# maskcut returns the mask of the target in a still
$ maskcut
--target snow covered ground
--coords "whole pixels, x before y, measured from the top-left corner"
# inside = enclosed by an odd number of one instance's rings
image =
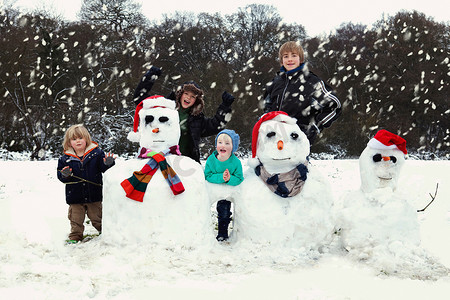
[[[207,245],[202,248],[168,247],[158,241],[143,245],[118,245],[109,243],[100,236],[88,242],[76,245],[63,245],[69,230],[63,184],[56,179],[56,160],[42,162],[18,161],[0,161],[0,294],[2,299],[239,299],[448,299],[450,291],[450,276],[437,277],[432,280],[418,280],[421,274],[408,277],[384,273],[376,266],[353,260],[342,251],[330,251],[320,255],[303,252],[297,249],[280,249],[273,245],[258,246],[243,242]],[[429,161],[407,160],[401,174],[399,185],[418,209],[422,208],[431,200],[429,193],[434,194],[438,182],[439,186],[435,202],[424,212],[419,214],[421,227],[422,247],[444,265],[450,268],[450,182],[448,174],[450,161]],[[336,200],[348,190],[357,190],[360,185],[358,160],[315,160],[313,162],[329,180]],[[95,229],[88,225],[86,232],[94,233]]]

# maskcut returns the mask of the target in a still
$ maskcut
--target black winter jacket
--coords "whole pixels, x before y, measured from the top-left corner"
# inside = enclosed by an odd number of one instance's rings
[[[58,159],[57,176],[60,181],[66,184],[65,191],[67,204],[82,204],[102,201],[102,173],[115,164],[107,167],[104,163],[105,153],[101,150],[94,141],[87,149],[83,159],[80,159],[73,150],[66,151],[63,156]],[[84,179],[93,183],[86,182],[72,176],[65,178],[60,171],[68,165],[72,170],[72,174],[76,176]]]
[[[206,137],[214,135],[220,132],[225,126],[227,124],[226,115],[231,113],[231,106],[221,103],[218,108],[215,115],[211,118],[207,118],[202,112],[196,115],[189,115],[187,122],[191,137],[192,137],[193,146],[192,153],[190,157],[200,163],[200,152],[199,147],[200,141],[202,137]]]
[[[300,129],[305,133],[312,144],[316,136],[322,129],[330,126],[339,116],[341,112],[341,103],[328,85],[313,73],[307,69],[305,65],[301,65],[298,69],[290,72],[286,72],[280,71],[270,84],[268,84],[264,95],[265,103],[264,112],[275,111],[284,111],[290,116],[296,118]]]

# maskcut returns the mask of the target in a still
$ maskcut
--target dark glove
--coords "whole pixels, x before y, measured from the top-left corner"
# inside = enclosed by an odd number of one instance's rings
[[[231,105],[235,99],[232,95],[225,91],[224,91],[222,95],[222,99],[224,104],[227,106],[231,106]]]
[[[110,166],[114,164],[115,159],[111,156],[109,156],[104,159],[104,163],[106,166]]]
[[[72,170],[68,167],[63,169],[62,168],[61,173],[64,178],[68,178],[68,177],[72,176]]]
[[[143,100],[150,96],[150,92],[157,77],[161,75],[161,69],[160,69],[156,67],[152,66],[145,74],[139,82],[135,90],[133,97],[133,99],[136,105],[137,105]]]
[[[152,76],[160,76],[161,74],[162,73],[160,68],[153,66],[146,72],[146,73],[142,79],[142,81],[148,80],[152,80]],[[153,80],[155,79],[154,77]]]

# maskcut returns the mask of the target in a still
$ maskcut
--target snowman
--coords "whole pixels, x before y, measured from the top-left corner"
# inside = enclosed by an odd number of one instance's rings
[[[384,274],[394,273],[398,275],[425,274],[427,278],[437,269],[446,273],[445,268],[435,262],[420,246],[420,230],[416,210],[409,202],[405,195],[398,189],[398,180],[407,153],[405,140],[401,137],[386,130],[380,130],[369,142],[361,154],[359,160],[361,186],[359,190],[346,192],[341,199],[337,221],[340,228],[340,235],[343,248],[353,257],[359,260],[367,261],[381,269]]]
[[[131,141],[139,142],[140,148],[138,158],[119,162],[104,178],[103,225],[102,235],[105,240],[117,243],[124,242],[145,242],[160,243],[164,245],[173,245],[190,246],[201,245],[212,236],[210,212],[202,166],[190,158],[181,155],[178,149],[178,143],[180,136],[179,116],[175,108],[175,102],[160,96],[153,96],[143,100],[136,108],[134,119],[133,130],[128,136]]]
[[[275,111],[263,115],[253,128],[252,143],[252,156],[247,163],[249,167],[244,175],[245,179],[241,185],[241,197],[237,199],[235,208],[236,214],[235,229],[240,240],[248,240],[255,243],[316,251],[321,250],[332,242],[334,234],[332,208],[333,204],[332,195],[328,184],[308,161],[310,144],[306,136],[300,129],[295,119],[280,111]]]

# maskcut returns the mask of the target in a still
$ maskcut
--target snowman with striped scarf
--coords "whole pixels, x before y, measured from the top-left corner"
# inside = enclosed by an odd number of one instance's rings
[[[136,108],[133,127],[133,132],[129,132],[128,139],[134,142],[138,142],[140,146],[138,158],[119,162],[114,171],[109,173],[104,180],[103,236],[107,241],[116,242],[149,242],[167,245],[181,245],[192,246],[204,244],[212,235],[209,231],[211,227],[210,209],[205,188],[203,170],[199,164],[190,158],[181,155],[178,145],[180,134],[179,118],[178,113],[175,109],[175,102],[160,96],[152,96],[141,101]]]
[[[314,166],[309,161],[309,151],[310,145],[306,136],[300,129],[295,119],[280,111],[274,111],[263,115],[253,128],[252,143],[252,156],[247,163],[249,167],[244,175],[241,197],[236,201],[236,235],[239,239],[261,244],[279,247],[286,247],[311,251],[323,251],[331,244],[334,237],[334,228],[332,207],[333,201],[329,185]]]

